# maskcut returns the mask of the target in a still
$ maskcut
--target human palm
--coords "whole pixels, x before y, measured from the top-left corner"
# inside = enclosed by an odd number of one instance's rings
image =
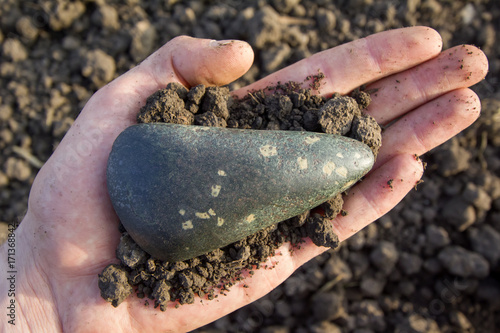
[[[253,60],[253,54],[248,44],[241,42],[214,43],[208,40],[180,37],[166,44],[142,63],[98,91],[89,101],[57,149],[37,175],[30,194],[28,211],[17,232],[17,248],[18,276],[17,299],[20,309],[17,328],[22,330],[47,331],[63,330],[69,332],[92,331],[188,331],[210,322],[263,296],[287,278],[296,268],[325,250],[309,242],[291,255],[285,244],[275,270],[256,270],[254,276],[232,287],[227,296],[214,301],[197,302],[175,309],[171,305],[165,313],[144,304],[144,300],[131,296],[115,309],[101,298],[97,281],[98,275],[105,266],[116,261],[115,250],[119,240],[118,219],[112,208],[107,192],[105,174],[107,159],[113,142],[119,133],[135,122],[135,116],[150,94],[172,82],[179,82],[188,87],[199,84],[224,85],[246,73]],[[440,36],[431,28],[415,27],[379,33],[314,55],[235,92],[240,97],[248,90],[263,88],[278,81],[301,81],[320,70],[327,76],[320,92],[325,95],[335,92],[345,94],[366,83],[368,90],[375,89],[368,111],[382,126],[388,125],[383,132],[383,144],[377,161],[368,176],[349,191],[344,206],[350,215],[337,217],[332,224],[342,242],[395,206],[422,176],[422,164],[416,157],[444,142],[471,124],[480,114],[480,100],[468,87],[484,78],[488,67],[485,55],[474,46],[460,46],[441,52],[442,42]],[[394,180],[391,188],[386,184],[390,179]],[[2,306],[8,302],[6,296],[1,301]]]

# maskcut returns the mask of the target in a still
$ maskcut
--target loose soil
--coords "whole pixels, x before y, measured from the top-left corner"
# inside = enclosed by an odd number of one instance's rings
[[[305,237],[309,237],[315,245],[336,248],[339,242],[330,221],[342,212],[343,196],[339,194],[333,198],[311,210],[260,231],[237,242],[189,260],[177,262],[165,262],[152,257],[140,248],[120,224],[122,235],[116,253],[121,263],[108,265],[99,276],[99,286],[102,297],[116,307],[135,290],[138,297],[154,300],[154,306],[165,312],[168,303],[189,304],[194,302],[196,297],[211,300],[227,293],[231,286],[253,274],[253,270],[262,268],[273,269],[262,265],[284,242],[290,242],[294,248],[299,248]],[[315,94],[320,88],[324,73],[306,77],[306,81],[311,81],[310,88],[303,89],[301,83],[289,82],[249,93],[243,99],[232,99],[228,87],[206,87],[200,84],[188,91],[183,85],[172,83],[151,95],[137,117],[139,123],[162,122],[189,125],[238,128],[243,129],[313,131],[347,136],[366,143],[376,156],[381,145],[381,129],[374,119],[361,111],[371,102],[369,94],[358,89],[349,96],[335,94],[328,98]]]
[[[50,156],[92,94],[105,83],[124,73],[172,38],[181,35],[220,40],[240,39],[249,42],[255,54],[254,66],[242,77],[230,85],[235,90],[313,54],[384,30],[421,25],[432,27],[442,35],[444,51],[453,45],[474,44],[486,53],[490,67],[486,79],[472,88],[482,100],[482,113],[477,123],[423,158],[428,165],[422,183],[390,212],[341,244],[335,251],[329,251],[309,261],[268,295],[198,330],[202,333],[231,332],[444,332],[498,332],[500,325],[500,120],[500,86],[497,81],[500,76],[500,4],[499,0],[453,1],[428,0],[416,1],[382,1],[362,0],[337,2],[312,0],[233,1],[73,1],[49,0],[38,2],[3,0],[0,5],[0,146],[0,239],[6,236],[6,222],[20,222],[26,211],[31,184],[41,166]],[[471,267],[485,259],[489,262],[489,276],[477,275]],[[393,186],[397,186],[399,179],[394,179]]]

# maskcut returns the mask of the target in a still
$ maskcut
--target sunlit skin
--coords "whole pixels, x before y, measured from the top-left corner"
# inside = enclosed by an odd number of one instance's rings
[[[201,301],[175,309],[170,305],[165,313],[144,304],[144,300],[131,296],[115,309],[101,298],[97,283],[98,275],[107,264],[117,262],[114,253],[119,240],[118,219],[110,204],[105,183],[105,167],[112,143],[118,134],[135,121],[135,116],[150,94],[172,82],[179,82],[189,88],[198,84],[213,85],[228,84],[245,73],[253,62],[253,52],[247,43],[239,41],[218,45],[209,40],[179,37],[166,44],[139,65],[96,92],[87,104],[52,156],[38,173],[30,193],[28,210],[16,234],[16,326],[10,326],[3,318],[4,331],[129,332],[188,331],[213,321],[263,296],[282,282],[302,264],[326,250],[307,242],[291,255],[287,243],[278,251],[283,255],[269,258],[267,265],[280,261],[273,270],[256,270],[254,276],[234,286],[226,296],[214,301]],[[362,85],[377,90],[367,111],[382,125],[392,124],[383,131],[383,144],[376,164],[365,180],[351,189],[346,197],[344,208],[350,213],[331,222],[342,242],[393,208],[415,185],[422,175],[422,164],[415,156],[421,155],[455,135],[471,124],[480,115],[480,100],[468,87],[484,79],[488,69],[487,58],[474,46],[458,46],[442,52],[442,40],[436,31],[425,27],[414,27],[384,32],[318,53],[235,92],[239,97],[250,89],[258,89],[277,82],[298,81],[321,70],[326,77],[320,93],[328,96],[335,92],[345,94]],[[0,280],[1,307],[5,309],[10,301],[7,281],[5,277]],[[3,245],[1,257],[7,258],[7,248]],[[1,260],[2,271],[7,272],[6,261]],[[386,183],[393,178],[392,189]]]

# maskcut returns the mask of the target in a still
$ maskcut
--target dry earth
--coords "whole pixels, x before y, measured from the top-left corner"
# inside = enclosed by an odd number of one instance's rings
[[[497,41],[500,28],[500,3],[494,0],[458,1],[414,0],[385,2],[370,0],[340,1],[277,0],[265,1],[185,1],[58,1],[24,2],[1,0],[0,5],[0,150],[0,221],[7,222],[21,219],[26,209],[29,188],[39,168],[48,158],[92,93],[104,84],[132,67],[165,42],[180,34],[217,39],[243,39],[251,44],[256,54],[255,64],[245,76],[233,84],[233,88],[244,85],[316,52],[383,30],[405,26],[428,25],[440,31],[446,48],[456,44],[469,43],[482,47],[489,59],[490,72],[486,79],[474,87],[483,100],[483,115],[471,128],[424,157],[428,165],[423,183],[391,212],[343,244],[335,253],[329,252],[308,263],[268,296],[197,331],[200,332],[386,332],[495,332],[500,325],[500,269],[500,90],[498,83],[500,68],[500,45]]]

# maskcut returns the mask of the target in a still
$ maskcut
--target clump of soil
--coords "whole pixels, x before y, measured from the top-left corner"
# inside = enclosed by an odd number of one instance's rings
[[[200,256],[182,262],[166,262],[153,258],[137,245],[121,225],[122,234],[116,254],[121,263],[107,266],[99,277],[99,287],[103,298],[117,306],[135,290],[139,298],[153,299],[155,305],[165,312],[168,301],[191,305],[195,300],[195,296],[210,300],[226,294],[231,286],[242,280],[255,269],[263,268],[270,269],[275,268],[260,265],[285,242],[289,242],[298,249],[306,236],[316,245],[334,248],[338,247],[338,237],[333,231],[330,220],[342,213],[343,202],[341,193],[312,210],[267,228],[242,240]],[[306,78],[312,82],[309,89],[303,89],[299,83],[291,82],[270,87],[264,90],[250,92],[243,99],[233,99],[227,87],[207,87],[199,85],[189,90],[177,83],[172,83],[151,95],[137,117],[138,123],[163,122],[190,125],[228,127],[245,129],[313,131],[349,136],[368,144],[376,157],[381,144],[381,129],[373,118],[361,111],[371,102],[369,94],[357,89],[350,97],[337,94],[327,98],[314,94],[314,90],[318,90],[325,75],[320,73]]]

